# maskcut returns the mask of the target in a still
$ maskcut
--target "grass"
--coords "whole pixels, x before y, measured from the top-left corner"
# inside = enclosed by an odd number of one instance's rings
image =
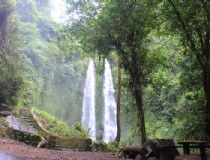
[[[8,127],[8,123],[6,122],[4,118],[1,117],[0,120],[0,136],[5,137],[7,137],[7,135],[5,131],[6,130],[4,129]]]
[[[44,128],[48,130],[50,133],[54,134],[68,138],[89,138],[88,133],[84,130],[79,122],[76,122],[74,126],[74,128],[69,128],[67,124],[56,118],[48,113],[43,111],[36,108],[34,108],[34,112],[36,116],[37,116],[39,120],[42,124]]]

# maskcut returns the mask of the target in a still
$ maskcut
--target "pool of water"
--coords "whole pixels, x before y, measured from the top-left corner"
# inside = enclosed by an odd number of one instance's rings
[[[0,160],[21,160],[21,159],[13,155],[7,153],[1,152],[0,153]]]

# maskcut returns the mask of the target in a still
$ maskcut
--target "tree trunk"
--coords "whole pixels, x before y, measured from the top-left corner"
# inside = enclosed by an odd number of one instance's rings
[[[210,76],[209,72],[210,72],[208,68],[207,70],[203,71],[203,78],[204,88],[206,99],[206,129],[207,139],[210,139]]]
[[[130,61],[126,56],[128,53],[124,51],[121,44],[116,42],[112,45],[114,45],[119,53],[119,54],[123,60],[124,64],[123,64],[127,70],[130,76],[131,82],[131,83],[133,86],[134,87],[130,87],[132,93],[135,99],[136,103],[137,110],[137,114],[139,130],[141,133],[141,142],[143,145],[146,141],[147,140],[146,135],[145,122],[143,109],[142,96],[142,85],[141,78],[140,74],[142,73],[141,70],[142,69],[138,66],[142,63],[138,63],[140,62],[140,60],[138,56],[137,57],[138,53],[136,53],[135,49],[132,50],[131,59]]]
[[[118,90],[117,105],[117,133],[115,141],[119,142],[118,143],[120,142],[121,132],[120,120],[120,116],[121,100],[121,58],[122,57],[118,56]]]
[[[137,109],[137,116],[138,120],[139,128],[141,132],[141,144],[144,144],[145,143],[147,139],[146,134],[145,124],[144,113],[143,109],[142,96],[141,86],[136,86],[135,91],[135,97]]]
[[[132,78],[132,84],[134,84],[133,92],[132,90],[136,103],[137,111],[137,115],[139,130],[141,134],[140,137],[141,135],[141,144],[144,144],[145,143],[147,139],[146,134],[145,121],[143,108],[142,95],[142,84],[141,80],[140,76],[141,77],[140,73],[141,73],[138,68],[138,67],[134,69],[131,76]]]
[[[4,10],[0,12],[0,16],[2,16],[0,24],[1,24],[0,28],[1,34],[1,41],[0,48],[1,46],[1,50],[5,55],[7,52],[7,43],[9,35],[10,28],[9,17],[12,11],[7,9]]]
[[[207,139],[210,140],[210,50],[209,52],[210,46],[210,5],[209,1],[206,1],[205,4],[207,16],[207,30],[205,40],[205,50],[203,52],[204,58],[205,56],[205,60],[204,62],[205,68],[201,68],[203,69],[203,80],[204,90],[206,98],[206,131]]]

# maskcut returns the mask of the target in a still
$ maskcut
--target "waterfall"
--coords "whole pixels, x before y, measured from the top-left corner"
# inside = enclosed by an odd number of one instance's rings
[[[84,91],[83,103],[82,118],[82,125],[89,133],[91,139],[95,140],[96,138],[96,133],[95,110],[95,81],[96,83],[95,76],[95,68],[94,63],[92,59],[89,59],[89,63],[86,76]]]
[[[104,101],[103,120],[103,130],[104,128],[103,135],[103,141],[107,143],[115,140],[116,135],[117,131],[116,114],[116,104],[115,97],[114,95],[115,91],[113,87],[113,82],[110,65],[109,64],[106,58],[105,61],[105,67],[103,83],[103,89]]]

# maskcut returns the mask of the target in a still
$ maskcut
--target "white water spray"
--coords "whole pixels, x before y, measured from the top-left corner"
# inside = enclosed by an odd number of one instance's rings
[[[68,4],[67,6],[66,0],[50,0],[51,4],[51,13],[52,19],[56,22],[61,24],[65,24],[67,21],[69,17],[68,16],[66,12],[67,12]]]
[[[117,131],[116,114],[116,104],[115,97],[114,95],[115,91],[113,87],[113,82],[110,65],[109,64],[106,58],[105,61],[105,68],[103,84],[104,105],[103,118],[103,125],[104,129],[103,136],[103,141],[107,143],[108,143],[115,140],[116,135]]]
[[[96,133],[95,110],[95,82],[96,84],[95,75],[95,68],[94,63],[92,59],[91,60],[90,58],[89,63],[86,76],[84,91],[83,105],[82,116],[82,125],[89,133],[91,139],[95,140],[96,138]]]

